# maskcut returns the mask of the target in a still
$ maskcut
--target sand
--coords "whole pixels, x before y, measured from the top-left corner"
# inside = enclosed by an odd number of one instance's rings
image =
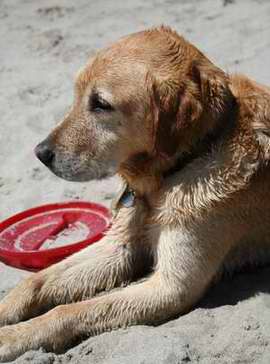
[[[64,115],[72,101],[74,75],[95,50],[128,33],[163,23],[171,25],[202,50],[216,63],[229,72],[240,71],[261,82],[270,83],[269,61],[270,55],[270,2],[261,0],[148,0],[101,0],[97,1],[85,0],[49,0],[45,1],[23,0],[0,0],[0,199],[1,203],[0,220],[24,209],[44,203],[74,199],[82,199],[100,202],[108,206],[115,192],[117,183],[115,178],[103,181],[79,184],[63,181],[54,176],[35,159],[32,149]],[[30,363],[49,364],[53,363],[140,364],[162,363],[166,364],[187,363],[221,364],[234,363],[270,363],[270,267],[239,274],[220,283],[188,314],[158,327],[136,327],[104,334],[90,339],[60,356],[40,351],[25,353],[16,363]],[[4,295],[21,279],[30,273],[10,268],[0,262],[0,296]]]

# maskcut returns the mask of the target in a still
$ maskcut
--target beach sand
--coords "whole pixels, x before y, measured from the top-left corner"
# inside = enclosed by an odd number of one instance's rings
[[[52,175],[33,155],[33,147],[42,140],[67,111],[72,102],[74,77],[77,71],[96,50],[116,40],[123,35],[155,25],[164,24],[171,25],[197,46],[226,71],[233,72],[240,71],[261,82],[270,84],[269,62],[270,58],[270,2],[261,0],[200,0],[135,0],[118,1],[60,0],[35,1],[31,0],[0,0],[0,199],[1,203],[0,220],[25,209],[45,203],[80,199],[100,202],[108,206],[116,191],[117,179],[78,184],[64,181]],[[142,326],[116,331],[91,338],[61,355],[36,351],[28,352],[14,362],[22,364],[30,363],[41,364],[64,363],[127,364],[152,364],[202,363],[206,364],[251,363],[270,364],[270,268],[266,267],[252,272],[238,274],[217,284],[190,313],[157,327],[146,327]],[[0,262],[0,297],[4,296],[18,281],[30,273],[8,267]]]

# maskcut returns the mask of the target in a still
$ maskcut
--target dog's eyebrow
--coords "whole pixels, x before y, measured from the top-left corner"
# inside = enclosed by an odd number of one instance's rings
[[[91,89],[90,98],[95,97],[111,104],[113,104],[114,103],[114,99],[112,93],[107,90],[108,89],[103,88],[99,88],[95,86]]]

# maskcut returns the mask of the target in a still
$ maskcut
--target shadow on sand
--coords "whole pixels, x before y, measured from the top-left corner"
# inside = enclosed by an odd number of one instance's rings
[[[225,277],[215,285],[209,289],[207,293],[197,306],[199,308],[213,308],[225,305],[234,305],[241,301],[260,293],[270,293],[270,266],[266,266],[266,267],[250,269],[247,271],[234,274],[232,277]]]

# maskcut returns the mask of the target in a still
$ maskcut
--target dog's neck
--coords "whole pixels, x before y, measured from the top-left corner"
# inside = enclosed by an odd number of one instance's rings
[[[160,189],[164,180],[181,170],[196,159],[211,152],[211,151],[220,139],[221,135],[229,132],[234,127],[238,108],[235,101],[231,106],[226,113],[224,113],[213,129],[195,142],[189,152],[178,151],[175,155],[169,158],[162,156],[157,156],[153,157],[146,153],[142,153],[134,155],[121,165],[118,173],[125,182],[132,193],[139,197],[145,197],[147,200],[147,196],[156,192]]]

